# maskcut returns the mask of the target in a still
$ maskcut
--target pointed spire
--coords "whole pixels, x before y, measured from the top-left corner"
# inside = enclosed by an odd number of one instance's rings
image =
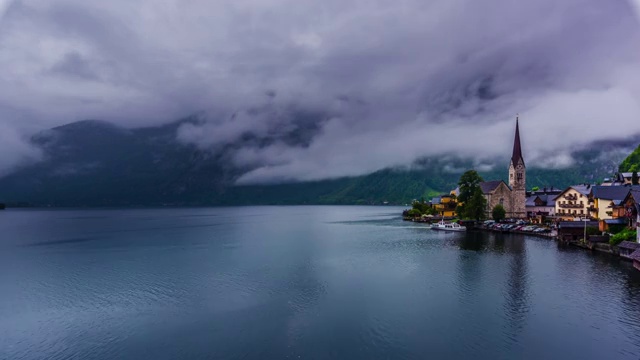
[[[514,144],[513,150],[513,154],[511,159],[512,165],[516,166],[519,160],[522,160],[522,164],[524,165],[524,160],[522,154],[520,137],[519,132],[519,117],[517,114],[516,121],[516,126]]]

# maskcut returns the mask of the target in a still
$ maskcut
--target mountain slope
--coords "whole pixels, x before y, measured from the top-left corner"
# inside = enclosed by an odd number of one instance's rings
[[[43,161],[21,168],[0,180],[0,200],[9,203],[27,203],[39,206],[117,206],[210,205],[289,204],[378,204],[382,203],[403,204],[420,197],[427,198],[454,188],[462,171],[472,167],[473,161],[452,157],[430,158],[418,160],[410,169],[385,169],[363,176],[302,183],[256,186],[233,186],[236,179],[247,170],[238,168],[228,161],[227,148],[212,152],[178,142],[176,138],[177,129],[184,123],[199,121],[195,118],[187,118],[164,126],[135,129],[124,129],[101,121],[82,121],[55,128],[36,135],[32,140],[45,154]],[[578,151],[573,154],[577,164],[569,168],[560,170],[531,168],[527,170],[527,187],[540,186],[564,187],[574,183],[593,182],[612,174],[624,156],[618,149],[629,148],[629,142],[601,142],[586,150]],[[506,179],[508,159],[496,159],[497,166],[491,171],[480,172],[485,179]]]
[[[629,172],[640,171],[640,144],[631,154],[622,161],[619,167],[619,172]]]

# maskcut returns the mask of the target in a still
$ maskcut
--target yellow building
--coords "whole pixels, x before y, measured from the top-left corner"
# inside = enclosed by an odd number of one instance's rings
[[[640,190],[640,186],[633,186],[627,185],[625,186],[593,186],[589,197],[592,204],[590,208],[590,215],[594,218],[602,220],[612,219],[618,217],[617,211],[623,201],[627,196],[631,190]]]
[[[575,185],[567,188],[556,197],[555,210],[555,215],[563,220],[573,220],[577,218],[589,217],[589,195],[591,191],[591,185]]]
[[[453,194],[445,194],[432,198],[432,207],[438,212],[438,216],[449,217],[455,217],[456,213],[455,211],[458,204],[456,196]]]

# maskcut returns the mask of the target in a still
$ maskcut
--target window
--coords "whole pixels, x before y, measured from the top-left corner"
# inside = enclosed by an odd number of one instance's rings
[[[580,214],[583,214],[584,213],[583,210],[580,210]]]
[[[505,204],[504,203],[504,199],[502,198],[500,198],[499,203],[501,205]]]

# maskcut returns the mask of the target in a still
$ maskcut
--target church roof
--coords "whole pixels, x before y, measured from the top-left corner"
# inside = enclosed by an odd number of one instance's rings
[[[484,194],[488,194],[493,192],[500,184],[505,182],[502,180],[492,180],[494,181],[489,181],[481,182],[479,185],[483,193]]]
[[[511,161],[514,166],[519,162],[517,161],[522,161],[523,166],[524,164],[524,160],[522,154],[521,144],[519,132],[519,121],[517,117],[516,119],[516,126],[514,143],[513,152],[512,156]]]

